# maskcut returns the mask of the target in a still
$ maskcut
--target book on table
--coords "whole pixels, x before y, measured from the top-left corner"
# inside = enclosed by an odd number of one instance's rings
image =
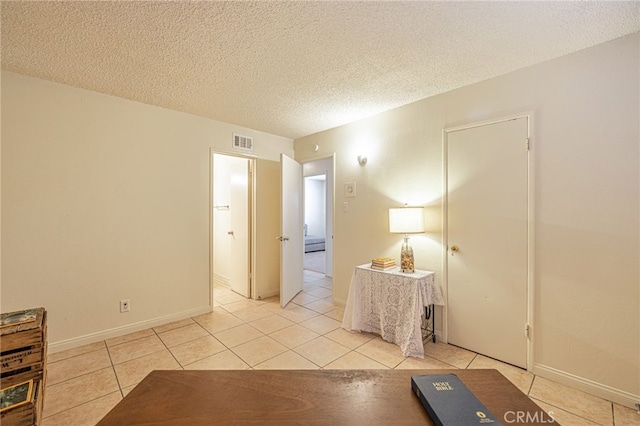
[[[393,269],[397,268],[397,265],[387,266],[385,267],[373,265],[372,264],[371,269],[383,271],[393,270]]]
[[[440,426],[459,425],[486,425],[497,426],[502,424],[477,398],[455,374],[428,374],[411,376],[411,383],[412,389],[417,396],[430,417],[435,424]]]
[[[371,264],[371,268],[373,269],[384,270],[392,269],[396,267],[395,259],[386,257],[380,257],[372,260]]]

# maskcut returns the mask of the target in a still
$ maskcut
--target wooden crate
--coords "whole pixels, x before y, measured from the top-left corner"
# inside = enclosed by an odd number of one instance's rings
[[[46,323],[46,312],[44,308],[35,308],[0,315],[0,339],[1,347],[0,351],[3,353],[9,351],[42,344],[44,340]],[[25,315],[31,314],[32,310],[36,317],[32,319],[24,319]]]
[[[20,370],[14,371],[9,373],[5,376],[0,378],[0,388],[4,388],[12,386],[16,384],[24,382],[31,379],[46,382],[46,368],[27,367],[27,368]]]
[[[33,380],[33,394],[31,398],[28,402],[13,408],[9,408],[0,413],[0,424],[10,426],[29,426],[41,424],[44,398],[43,399],[44,385],[41,380]]]
[[[12,372],[17,370],[21,370],[27,367],[37,366],[42,367],[42,363],[44,358],[44,344],[39,344],[37,345],[31,346],[7,352],[3,352],[0,356],[0,361],[2,368],[2,373]]]
[[[37,308],[28,310],[10,313],[1,315],[1,321],[10,323],[8,324],[2,323],[0,329],[0,387],[5,388],[30,379],[41,380],[46,379],[47,337],[47,316],[44,308]],[[35,318],[20,323],[20,312],[35,311]],[[12,319],[19,322],[12,323]]]

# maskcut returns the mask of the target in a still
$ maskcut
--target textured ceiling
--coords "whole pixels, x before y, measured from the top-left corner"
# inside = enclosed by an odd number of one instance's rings
[[[393,2],[141,2],[137,1],[95,2],[2,2],[2,69],[16,72],[162,107],[182,111],[291,138],[301,137],[600,43],[640,30],[640,2]]]

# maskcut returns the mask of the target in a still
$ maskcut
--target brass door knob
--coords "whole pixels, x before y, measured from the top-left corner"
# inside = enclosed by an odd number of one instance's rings
[[[452,253],[452,256],[455,252],[456,254],[459,250],[459,247],[456,245],[452,245],[450,248],[450,249]]]

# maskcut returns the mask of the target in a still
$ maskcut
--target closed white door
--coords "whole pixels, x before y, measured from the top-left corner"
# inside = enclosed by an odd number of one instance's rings
[[[304,254],[303,223],[304,208],[303,199],[303,172],[301,164],[281,153],[281,233],[279,238],[281,242],[280,287],[280,303],[283,308],[302,290],[303,282],[303,258]]]
[[[528,116],[481,126],[447,132],[445,141],[447,153],[447,300],[447,338],[449,343],[525,368],[527,364],[527,340],[525,329],[527,320],[528,246]]]

